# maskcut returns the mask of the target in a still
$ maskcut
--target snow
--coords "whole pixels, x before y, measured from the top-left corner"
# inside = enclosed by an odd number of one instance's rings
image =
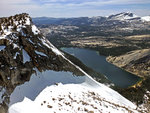
[[[35,35],[39,34],[40,32],[35,25],[32,25],[32,31],[34,34]]]
[[[17,55],[19,55],[19,52],[16,52],[14,57],[12,58],[16,59]]]
[[[0,103],[2,103],[4,99],[3,95],[6,91],[6,89],[1,87],[0,94]]]
[[[33,101],[25,97],[23,101],[19,103],[17,103],[11,106],[9,110],[9,113],[34,113],[32,112],[41,113],[41,112],[48,113],[55,113],[53,112],[60,113],[83,113],[92,111],[95,113],[101,113],[99,112],[106,113],[110,113],[108,112],[115,113],[128,113],[127,109],[135,113],[136,113],[136,110],[134,110],[131,108],[130,107],[126,108],[123,106],[118,104],[111,101],[109,101],[102,97],[98,90],[99,89],[89,89],[88,87],[80,85],[81,84],[68,84],[64,85],[60,83],[61,84],[55,85],[53,85],[49,87],[47,87],[39,94],[37,98]]]
[[[133,19],[138,17],[138,16],[132,13],[128,12],[124,13],[126,12],[115,15],[112,15],[115,17],[111,17],[114,19],[119,20],[128,20]]]
[[[8,30],[4,30],[4,34],[0,36],[0,39],[5,39],[6,36],[12,33],[12,32]]]
[[[146,17],[142,17],[140,18],[144,21],[150,21],[150,16],[144,16]]]
[[[2,39],[6,39],[5,38],[6,35],[2,35],[4,36],[0,36],[0,40]]]
[[[31,24],[30,21],[29,17],[27,18],[26,19],[26,25],[30,25]]]
[[[47,55],[41,52],[35,50],[36,54],[43,56],[46,56],[47,58]]]
[[[13,48],[16,49],[14,48],[19,48],[19,46],[17,44],[13,43]]]
[[[33,41],[29,38],[30,43],[34,44]]]
[[[84,82],[86,76],[75,76],[70,72],[58,72],[49,70],[49,71],[42,72],[42,73],[37,71],[37,73],[32,75],[29,82],[24,82],[26,83],[19,86],[17,86],[13,92],[10,97],[10,101],[9,105],[11,105],[15,103],[23,101],[24,97],[31,98],[29,99],[34,100],[43,89],[51,85],[54,85],[55,83],[72,84],[70,83],[76,84],[80,84]]]
[[[127,112],[127,110],[123,107],[125,107],[130,110],[135,112],[136,106],[128,100],[123,97],[115,91],[109,88],[102,84],[98,83],[91,78],[92,77],[84,76],[75,76],[70,72],[60,72],[50,71],[46,71],[41,73],[39,72],[38,71],[36,76],[34,73],[29,82],[27,82],[24,84],[16,87],[16,88],[10,97],[9,113],[32,113],[34,112],[39,113],[43,112],[45,113],[54,112],[54,111],[58,113],[76,113],[74,112],[83,113],[87,109],[90,111],[94,111],[94,113],[99,113],[101,110],[105,113],[112,112],[110,113],[116,112],[117,113]],[[58,85],[56,84],[59,83]]]
[[[0,51],[4,49],[6,46],[0,46]]]
[[[30,57],[27,52],[23,49],[23,63],[28,62],[26,61],[30,61]]]
[[[60,55],[63,56],[63,53],[62,53],[54,46],[44,37],[40,39],[42,41],[43,45],[44,45],[52,50],[56,55]]]
[[[56,55],[62,55],[62,54],[57,48],[53,47],[51,48],[54,53],[56,53]]]

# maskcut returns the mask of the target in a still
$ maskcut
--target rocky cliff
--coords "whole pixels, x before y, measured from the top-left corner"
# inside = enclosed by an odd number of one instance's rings
[[[30,79],[30,76],[34,73],[36,73],[35,69],[37,68],[41,72],[45,70],[66,71],[71,71],[75,73],[77,75],[83,75],[80,71],[63,57],[63,53],[59,52],[45,37],[44,38],[38,29],[37,29],[35,25],[33,25],[32,21],[28,14],[23,14],[12,16],[8,18],[1,18],[0,21],[0,84],[1,88],[0,89],[1,93],[4,89],[6,93],[2,93],[1,97],[3,98],[1,101],[0,111],[2,111],[2,109],[7,109],[7,106],[9,102],[9,96],[17,85],[22,84]]]

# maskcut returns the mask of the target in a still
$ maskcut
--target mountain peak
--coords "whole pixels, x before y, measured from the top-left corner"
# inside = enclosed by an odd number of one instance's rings
[[[108,19],[117,20],[128,20],[133,19],[139,17],[133,13],[129,12],[123,12],[121,13],[109,16]]]
[[[14,32],[20,32],[22,28],[26,28],[24,27],[28,26],[32,24],[32,21],[30,17],[27,13],[24,13],[20,14],[16,14],[18,15],[8,17],[0,18],[0,36],[1,34],[0,39],[3,39],[10,34]]]

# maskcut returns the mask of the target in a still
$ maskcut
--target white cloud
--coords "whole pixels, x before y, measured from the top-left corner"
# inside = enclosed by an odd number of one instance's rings
[[[1,0],[0,3],[3,4],[13,4],[26,3],[30,3],[32,1],[30,0]]]
[[[142,14],[149,15],[150,13],[150,11],[142,8],[131,8],[129,9],[121,8],[118,10],[115,8],[110,9],[109,6],[110,5],[115,7],[116,5],[121,7],[121,5],[125,5],[136,4],[150,4],[150,0],[0,0],[1,7],[0,8],[0,16],[8,16],[13,15],[17,13],[21,13],[24,12],[28,13],[32,16],[42,16],[61,17],[68,17],[87,16],[108,15],[114,13],[118,13],[124,11],[129,11],[134,12],[139,14],[137,15],[144,15]],[[105,8],[108,7],[108,9]],[[105,7],[104,9],[102,8]],[[142,12],[143,10],[143,14]]]

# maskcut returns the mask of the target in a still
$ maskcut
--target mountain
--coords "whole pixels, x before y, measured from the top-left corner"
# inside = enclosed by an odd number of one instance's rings
[[[132,13],[128,12],[123,12],[121,13],[109,16],[108,19],[115,20],[123,20],[121,21],[125,20],[138,19],[139,19],[141,18],[136,15]]]
[[[91,113],[96,112],[110,112],[112,111],[121,113],[122,112],[132,112],[136,113],[139,112],[136,105],[126,99],[118,93],[102,84],[97,82],[87,74],[79,67],[75,65],[65,57],[63,53],[61,52],[48,41],[40,32],[37,27],[33,24],[31,19],[28,14],[24,13],[22,14],[13,16],[6,18],[1,18],[0,21],[0,85],[0,113],[6,113],[9,108],[9,113],[31,113],[35,112],[38,113],[45,112],[43,113],[54,112],[87,112]]]
[[[144,21],[145,21],[149,22],[150,20],[150,16],[145,16],[140,18]]]
[[[37,68],[40,72],[51,69],[57,71],[71,71],[78,75],[83,75],[82,73],[66,60],[65,60],[63,55],[64,54],[59,51],[44,37],[42,35],[35,25],[33,25],[31,19],[28,15],[29,14],[22,14],[18,15],[12,16],[8,18],[1,18],[0,21],[0,73],[0,83],[1,87],[0,91],[6,91],[1,95],[3,99],[2,103],[6,108],[9,102],[9,97],[17,85],[23,84],[26,81],[28,81],[33,73],[36,73],[35,69]]]
[[[138,75],[142,77],[147,76],[149,76],[150,74],[150,67],[149,69],[150,61],[150,49],[140,49],[142,50],[137,50],[129,52],[123,55],[115,57],[109,56],[107,59],[107,60],[115,65],[117,65],[117,66],[125,69],[130,72],[135,73],[133,74]]]
[[[37,26],[42,25],[82,25],[93,24],[97,24],[98,22],[98,25],[100,21],[100,23],[104,21],[105,21],[106,17],[102,17],[98,16],[100,17],[91,17],[93,18],[85,17],[71,18],[57,18],[43,17],[33,18],[33,22],[37,24],[35,25],[39,25]]]
[[[84,25],[93,25],[97,26],[97,25],[101,26],[102,25],[108,25],[106,26],[113,24],[111,23],[121,24],[125,25],[124,24],[119,22],[122,21],[126,22],[126,24],[130,24],[130,22],[136,23],[136,25],[138,21],[138,24],[142,22],[140,21],[149,21],[149,16],[141,17],[136,15],[136,14],[129,12],[123,12],[121,13],[120,13],[108,16],[109,17],[96,16],[98,17],[86,17],[70,18],[55,18],[45,17],[41,17],[33,18],[33,22],[37,25],[39,26],[40,25],[77,25],[75,26]]]

